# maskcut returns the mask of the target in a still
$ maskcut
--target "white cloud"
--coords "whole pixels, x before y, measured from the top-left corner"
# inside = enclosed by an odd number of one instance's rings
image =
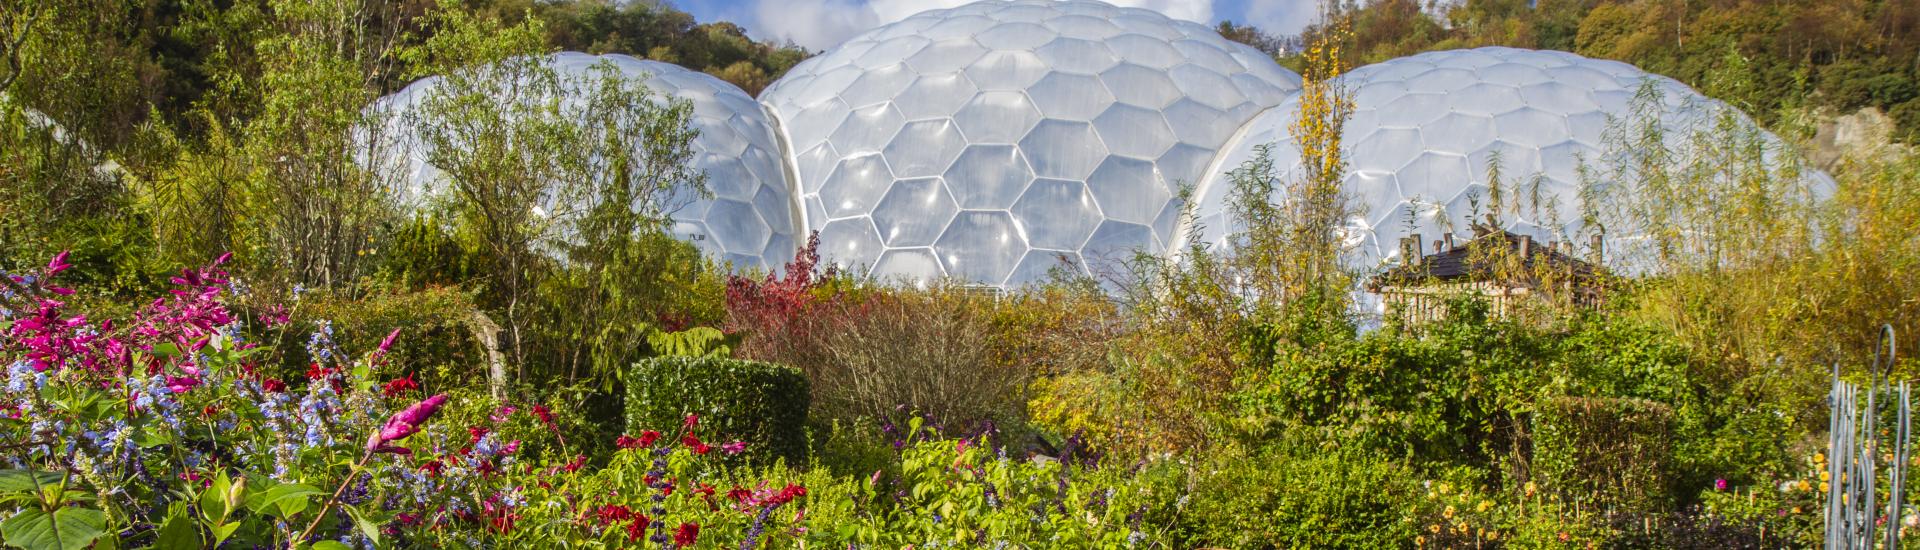
[[[1319,6],[1316,0],[1250,0],[1247,9],[1246,22],[1270,34],[1281,36],[1295,35],[1319,20]]]
[[[927,10],[954,7],[969,3],[973,0],[756,0],[752,28],[756,35],[777,39],[789,39],[802,46],[815,51],[827,49],[859,33]],[[1160,12],[1172,18],[1207,23],[1211,21],[1213,14],[1212,0],[1107,0],[1115,5],[1145,8]]]

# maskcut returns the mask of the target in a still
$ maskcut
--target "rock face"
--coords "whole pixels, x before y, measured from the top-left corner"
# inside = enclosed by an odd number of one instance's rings
[[[1815,113],[1819,119],[1809,153],[1810,161],[1823,170],[1832,170],[1844,160],[1890,160],[1909,153],[1913,146],[1894,143],[1892,138],[1896,123],[1878,108],[1868,107],[1850,114],[1837,115],[1829,110]]]

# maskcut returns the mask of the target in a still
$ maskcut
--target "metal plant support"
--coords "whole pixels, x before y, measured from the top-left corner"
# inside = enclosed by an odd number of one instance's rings
[[[1896,358],[1894,330],[1888,325],[1883,327],[1880,344],[1876,348],[1868,387],[1864,388],[1842,380],[1838,363],[1833,368],[1829,403],[1831,407],[1827,473],[1832,489],[1827,493],[1825,545],[1827,549],[1873,549],[1877,540],[1883,541],[1883,548],[1898,548],[1901,533],[1899,528],[1911,443],[1911,389],[1908,382],[1893,384],[1889,380]],[[1891,457],[1893,463],[1885,467],[1887,503],[1880,505],[1876,489],[1881,467],[1877,462],[1882,453]],[[1895,425],[1890,428],[1879,426],[1883,394],[1895,409]],[[1890,429],[1889,440],[1882,440],[1882,429]],[[1875,537],[1883,521],[1885,533]]]

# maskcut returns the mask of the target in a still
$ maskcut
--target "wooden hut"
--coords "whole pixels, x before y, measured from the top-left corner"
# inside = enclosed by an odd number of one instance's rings
[[[1420,234],[1401,239],[1402,264],[1367,280],[1367,290],[1382,296],[1389,317],[1399,316],[1410,324],[1421,324],[1445,318],[1449,301],[1461,295],[1478,295],[1488,301],[1493,317],[1506,318],[1543,307],[1566,303],[1578,307],[1591,307],[1601,302],[1605,270],[1599,265],[1602,255],[1601,236],[1594,236],[1586,259],[1576,258],[1570,242],[1537,243],[1531,236],[1517,234],[1486,224],[1474,224],[1475,238],[1457,245],[1451,232],[1432,243],[1431,251],[1422,251]]]

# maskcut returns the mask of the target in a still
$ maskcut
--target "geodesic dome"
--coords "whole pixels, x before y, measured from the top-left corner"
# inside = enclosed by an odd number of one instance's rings
[[[1361,67],[1340,78],[1352,93],[1355,108],[1342,133],[1349,173],[1343,188],[1364,211],[1345,226],[1352,259],[1364,268],[1399,258],[1398,240],[1415,232],[1432,241],[1448,230],[1465,235],[1489,208],[1491,167],[1498,165],[1503,190],[1524,190],[1530,207],[1502,214],[1503,229],[1545,240],[1581,235],[1582,166],[1595,190],[1608,190],[1622,182],[1594,181],[1611,152],[1606,137],[1616,121],[1631,119],[1637,95],[1655,112],[1638,114],[1656,121],[1670,146],[1710,127],[1728,107],[1670,78],[1651,74],[1621,62],[1593,59],[1566,52],[1491,47],[1426,53]],[[1193,238],[1213,246],[1232,246],[1229,236],[1243,231],[1227,213],[1232,186],[1227,173],[1253,157],[1256,145],[1270,144],[1278,178],[1296,177],[1300,155],[1288,128],[1296,116],[1298,96],[1290,99],[1252,122],[1215,171],[1196,189],[1195,227],[1183,230],[1181,243]],[[1831,195],[1832,179],[1811,170],[1806,176],[1814,195]],[[1606,234],[1607,250],[1631,249],[1637,235]],[[1732,111],[1750,129],[1753,123]],[[1770,133],[1762,137],[1778,145]]]
[[[1082,0],[989,0],[920,14],[874,29],[793,68],[761,96],[783,126],[804,208],[803,226],[821,232],[823,254],[844,267],[871,266],[871,274],[919,279],[948,276],[990,286],[1009,286],[1040,279],[1063,258],[1077,267],[1142,251],[1159,253],[1172,238],[1180,207],[1174,199],[1179,185],[1196,182],[1240,126],[1299,87],[1299,78],[1256,50],[1225,40],[1210,28],[1147,11]]]
[[[740,89],[718,78],[671,64],[619,55],[596,55],[568,52],[552,55],[547,62],[564,78],[590,76],[599,63],[608,63],[623,76],[639,79],[659,97],[685,100],[692,105],[690,124],[699,133],[692,143],[694,166],[705,173],[710,198],[681,194],[669,201],[679,207],[671,212],[671,233],[698,246],[702,251],[739,268],[772,269],[791,259],[796,249],[797,226],[783,158],[772,125],[759,103]],[[404,193],[410,201],[430,193],[429,186],[440,177],[440,171],[422,160],[424,152],[413,148],[400,159],[407,183]],[[387,97],[376,106],[398,114],[416,107],[441,80],[431,76]],[[392,139],[406,139],[405,117],[393,116],[387,122]]]

